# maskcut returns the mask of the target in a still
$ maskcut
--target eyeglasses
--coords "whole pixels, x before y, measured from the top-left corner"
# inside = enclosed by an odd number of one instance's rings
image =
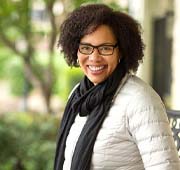
[[[79,46],[79,52],[86,55],[89,55],[93,53],[95,48],[97,49],[99,54],[102,55],[112,55],[114,51],[114,49],[118,46],[117,42],[115,45],[107,44],[103,44],[98,46],[94,46],[89,44],[84,43],[80,43]]]

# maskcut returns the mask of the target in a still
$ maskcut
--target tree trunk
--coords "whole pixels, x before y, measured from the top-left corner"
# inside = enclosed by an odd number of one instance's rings
[[[13,170],[26,170],[22,163],[23,162],[19,159],[18,159],[13,167]]]

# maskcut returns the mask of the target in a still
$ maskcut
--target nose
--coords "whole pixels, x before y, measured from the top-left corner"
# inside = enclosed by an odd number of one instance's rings
[[[101,61],[101,58],[103,57],[100,56],[97,48],[94,48],[94,50],[92,54],[90,54],[88,59],[91,61],[96,62]]]

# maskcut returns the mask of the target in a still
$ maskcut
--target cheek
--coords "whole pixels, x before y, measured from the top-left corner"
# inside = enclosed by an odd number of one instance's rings
[[[118,64],[117,60],[116,62],[115,60],[111,65],[111,71],[113,72],[117,66]]]
[[[119,62],[119,55],[116,55],[114,56],[110,59],[109,59],[108,63],[112,66],[110,67],[114,67],[113,68],[117,66]]]

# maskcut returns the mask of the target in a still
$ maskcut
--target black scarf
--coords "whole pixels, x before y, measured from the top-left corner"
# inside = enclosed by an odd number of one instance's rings
[[[118,64],[115,70],[111,76],[103,82],[95,86],[91,83],[85,75],[84,79],[80,83],[80,84],[74,91],[69,99],[64,112],[63,119],[62,119],[56,151],[55,159],[54,170],[62,170],[64,161],[64,154],[67,136],[68,136],[70,129],[74,121],[76,116],[78,113],[82,116],[89,115],[87,120],[83,128],[79,138],[76,145],[71,164],[71,170],[90,170],[91,160],[94,144],[98,133],[105,118],[111,106],[113,97],[116,91],[119,86],[121,81],[125,74],[122,64]]]

